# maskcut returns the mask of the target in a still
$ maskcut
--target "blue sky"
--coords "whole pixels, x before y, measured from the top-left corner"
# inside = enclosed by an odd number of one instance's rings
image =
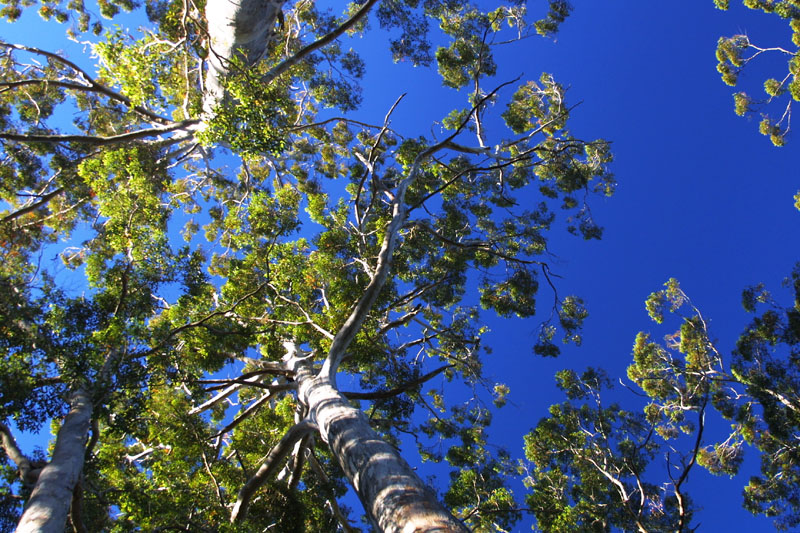
[[[553,373],[565,367],[604,366],[612,377],[624,376],[636,332],[651,329],[657,339],[668,331],[654,327],[645,314],[643,300],[671,277],[676,277],[707,318],[723,352],[728,352],[748,319],[739,302],[742,288],[762,280],[780,296],[780,281],[791,270],[800,249],[800,213],[793,206],[792,196],[800,187],[800,136],[792,134],[786,147],[778,149],[757,132],[757,123],[733,115],[732,89],[720,82],[714,53],[718,37],[746,32],[754,42],[772,45],[788,42],[789,30],[783,21],[733,5],[730,12],[716,11],[712,0],[679,0],[665,3],[608,1],[578,2],[555,40],[532,38],[499,55],[498,83],[518,77],[533,79],[547,71],[569,88],[568,102],[583,103],[573,111],[571,128],[576,137],[612,140],[618,189],[610,200],[595,199],[591,207],[597,221],[606,228],[602,241],[590,243],[563,235],[551,241],[554,271],[561,276],[559,291],[583,296],[590,311],[582,348],[567,348],[558,360],[541,360],[530,353],[540,319],[493,321],[487,342],[495,350],[488,371],[511,387],[511,404],[499,413],[490,431],[492,440],[521,455],[522,435],[531,429],[552,403],[563,400],[554,387]],[[393,118],[393,128],[408,136],[428,133],[432,124],[465,98],[439,86],[435,76],[405,64],[393,65],[378,47],[368,62],[364,105],[358,115],[377,123],[400,94],[409,93]],[[695,517],[701,531],[747,531],[772,529],[770,521],[742,511],[740,492],[748,477],[714,478],[697,469],[691,478],[690,491],[703,510]],[[25,44],[41,45],[42,34],[25,37],[22,23],[14,28],[1,24],[0,37]],[[758,66],[748,80],[755,89],[764,78]],[[530,519],[516,529],[528,531]],[[538,299],[544,303],[550,296],[543,292]]]
[[[734,5],[728,13],[715,9],[712,1],[608,2],[579,2],[554,41],[534,37],[500,55],[497,83],[521,76],[536,80],[541,72],[548,72],[569,88],[568,103],[583,102],[571,114],[571,130],[577,137],[610,139],[615,157],[613,169],[619,184],[615,196],[607,200],[595,199],[591,206],[596,219],[606,229],[601,242],[561,236],[550,241],[550,249],[558,256],[551,267],[560,275],[559,292],[583,296],[590,312],[581,348],[568,347],[558,359],[541,360],[530,353],[541,317],[490,321],[493,377],[511,386],[510,405],[498,412],[490,429],[492,440],[519,454],[523,437],[547,411],[550,404],[564,400],[554,385],[553,373],[563,368],[604,367],[612,378],[624,377],[637,331],[652,331],[655,341],[671,331],[649,321],[643,300],[674,276],[709,321],[722,353],[728,354],[749,318],[741,308],[741,289],[762,281],[788,304],[779,284],[800,258],[800,213],[793,206],[793,196],[800,187],[800,137],[793,133],[786,147],[777,148],[757,132],[757,121],[740,118],[733,113],[733,89],[723,84],[717,71],[715,53],[718,37],[743,33],[762,46],[788,45],[790,33],[784,21]],[[393,127],[408,135],[430,131],[428,124],[465,100],[451,90],[438,87],[434,77],[401,64],[388,67],[385,53],[379,67],[368,70],[363,117],[380,117],[401,91],[409,94],[393,118]],[[771,520],[754,516],[741,508],[741,490],[758,464],[751,452],[742,473],[734,479],[715,477],[697,468],[690,478],[689,491],[701,509],[694,519],[702,531],[751,531],[772,529]],[[748,90],[757,91],[771,68],[777,77],[786,67],[768,59],[741,78]],[[728,422],[710,419],[710,431],[726,431]],[[527,519],[516,530],[528,530],[533,520]],[[545,303],[550,296],[542,292],[538,300]],[[620,393],[619,400],[636,400]]]
[[[568,99],[584,103],[572,113],[572,128],[575,135],[613,140],[614,168],[619,184],[616,196],[605,202],[595,202],[593,212],[605,229],[603,241],[588,243],[565,239],[551,246],[562,259],[558,270],[567,289],[586,298],[590,313],[582,348],[568,350],[559,360],[543,362],[526,357],[529,376],[514,373],[511,390],[539,392],[523,398],[518,415],[506,412],[509,427],[522,417],[532,426],[550,402],[552,368],[602,366],[613,376],[624,376],[637,330],[652,330],[656,339],[669,332],[648,321],[643,300],[670,277],[675,277],[708,319],[723,351],[728,353],[747,320],[740,303],[741,288],[762,281],[780,294],[780,282],[797,260],[800,241],[800,213],[794,210],[792,196],[800,186],[800,137],[793,135],[788,146],[779,150],[757,132],[757,124],[733,115],[731,89],[723,84],[716,70],[715,48],[718,37],[746,32],[754,42],[776,45],[790,36],[783,22],[739,7],[722,13],[709,2],[579,2],[554,43],[531,43],[531,54],[521,67],[527,71],[546,70],[571,87]],[[694,499],[705,509],[696,516],[702,531],[746,531],[771,529],[771,522],[740,509],[740,491],[748,476],[730,480],[695,471],[689,484]],[[498,339],[507,339],[518,330],[515,325],[493,327]],[[528,356],[523,338],[511,343],[508,351]],[[753,76],[748,81],[758,85],[764,78]],[[718,429],[728,428],[724,422],[716,421]]]

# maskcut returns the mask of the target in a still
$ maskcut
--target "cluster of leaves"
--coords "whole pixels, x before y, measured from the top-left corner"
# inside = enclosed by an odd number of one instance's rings
[[[276,84],[265,85],[256,73],[251,72],[239,64],[224,82],[226,97],[214,111],[212,119],[207,122],[205,130],[198,135],[198,140],[207,145],[226,144],[232,151],[245,155],[278,154],[286,147],[287,128],[292,122],[294,107],[288,97],[287,91]]]
[[[680,483],[673,479],[672,486],[660,486],[652,481],[648,467],[663,449],[656,436],[655,420],[645,414],[626,411],[618,403],[603,404],[603,392],[611,390],[611,384],[603,370],[589,369],[582,374],[567,370],[557,373],[558,387],[566,394],[569,401],[551,406],[550,417],[543,419],[525,438],[525,456],[530,465],[523,465],[529,474],[525,481],[530,490],[527,502],[537,519],[537,526],[544,531],[605,531],[617,529],[627,531],[681,531],[690,524],[693,508],[686,495],[681,492]]]
[[[400,447],[405,433],[418,434],[424,458],[448,462],[453,470],[445,501],[475,530],[510,529],[520,517],[505,481],[512,472],[508,454],[487,446],[488,396],[499,407],[510,391],[483,376],[483,312],[532,317],[541,280],[551,281],[544,257],[557,213],[564,212],[570,231],[588,239],[601,237],[584,199],[614,193],[608,143],[580,141],[569,134],[564,89],[548,74],[513,91],[504,87],[487,94],[481,87],[495,72],[491,46],[528,30],[551,34],[569,11],[566,3],[554,0],[544,25],[525,26],[525,5],[516,3],[485,12],[475,5],[449,2],[382,2],[376,19],[402,35],[390,45],[396,58],[423,64],[433,60],[426,24],[439,23],[443,43],[435,54],[445,85],[474,88],[465,107],[448,114],[444,132],[411,139],[383,126],[341,118],[318,122],[318,109],[333,106],[345,112],[357,106],[364,65],[356,53],[334,40],[309,52],[308,45],[334,32],[359,6],[336,17],[305,1],[288,6],[259,64],[245,63],[246,52],[229,59],[224,96],[215,109],[203,111],[203,61],[208,59],[201,16],[193,2],[148,2],[147,14],[157,27],[143,34],[110,33],[93,46],[100,63],[97,76],[58,54],[4,44],[0,121],[5,215],[0,223],[2,375],[16,386],[1,389],[0,416],[26,431],[65,411],[63,396],[76,388],[92,391],[94,417],[82,484],[82,526],[89,530],[184,529],[230,531],[264,529],[277,524],[292,530],[325,531],[347,523],[348,512],[335,502],[344,492],[343,476],[325,443],[305,438],[283,470],[253,502],[244,522],[228,525],[235,496],[297,419],[299,402],[288,371],[277,372],[289,341],[321,359],[372,281],[395,209],[408,213],[396,232],[390,275],[350,345],[340,370],[379,435]],[[580,298],[569,296],[552,305],[566,341],[580,342],[579,328],[587,313]],[[40,272],[37,254],[60,255],[80,289]],[[454,407],[449,393],[423,395],[423,387],[438,375],[449,388],[464,383],[474,400]],[[481,124],[492,104],[508,96],[504,130],[489,142]],[[3,455],[4,492],[24,500],[30,488],[14,476],[10,458]],[[218,144],[237,159],[236,177],[215,170],[211,156]],[[537,352],[556,356],[556,325],[547,325]],[[56,118],[58,107],[78,112],[70,135]],[[522,193],[542,198],[531,209],[516,200]],[[479,286],[480,297],[469,297],[470,284]],[[351,32],[367,30],[363,19]],[[218,378],[221,369],[236,379]]]
[[[175,120],[197,115],[200,110],[200,94],[196,87],[198,73],[186,72],[185,66],[190,51],[184,47],[177,47],[157,34],[147,33],[137,39],[118,28],[112,33],[107,33],[103,41],[96,43],[93,49],[99,60],[99,73],[98,82],[118,89],[121,95],[127,98],[129,108],[142,107],[152,111],[161,113],[166,109],[174,109]]]
[[[757,425],[744,425],[745,435],[761,452],[761,476],[752,478],[745,490],[745,506],[752,511],[777,517],[776,525],[782,528],[791,528],[800,524],[800,507],[797,496],[799,478],[798,461],[800,450],[796,444],[800,429],[798,386],[800,379],[798,356],[800,352],[800,264],[783,283],[792,293],[794,301],[792,306],[780,306],[762,286],[752,287],[743,293],[743,303],[746,310],[756,315],[738,340],[731,371],[736,380],[745,386],[748,393],[761,408]],[[745,414],[756,416],[741,408],[737,415],[741,420]]]
[[[748,313],[766,307],[741,334],[732,357],[726,362],[712,342],[704,320],[674,279],[667,281],[665,289],[652,294],[646,303],[651,318],[660,325],[671,314],[682,316],[679,330],[665,338],[664,345],[653,342],[648,334],[639,333],[634,344],[632,365],[628,369],[628,377],[649,400],[640,413],[629,412],[615,403],[603,406],[601,392],[610,387],[604,372],[591,369],[580,376],[571,370],[559,373],[559,385],[570,401],[551,407],[550,417],[542,420],[526,438],[526,456],[532,467],[527,481],[534,490],[528,500],[542,528],[547,531],[619,528],[625,530],[688,530],[694,509],[683,485],[695,464],[717,475],[734,476],[739,470],[747,447],[756,450],[761,458],[761,475],[752,477],[743,492],[745,509],[774,518],[778,529],[789,529],[800,523],[800,510],[797,499],[800,422],[798,415],[800,377],[797,364],[800,342],[800,264],[786,281],[795,298],[793,306],[781,308],[761,285],[744,290],[742,302]],[[731,431],[720,441],[710,441],[705,427],[713,411],[731,422]],[[687,307],[691,314],[681,315]]]
[[[790,130],[791,110],[793,102],[800,101],[800,4],[795,0],[774,1],[770,0],[744,0],[744,5],[751,9],[778,16],[787,21],[792,32],[791,42],[797,48],[793,50],[777,47],[762,48],[753,44],[747,35],[737,35],[719,38],[716,54],[718,62],[717,69],[724,83],[731,86],[738,86],[740,74],[750,62],[765,53],[781,56],[786,60],[788,68],[786,74],[781,78],[768,78],[763,83],[763,90],[767,97],[758,98],[748,91],[740,91],[734,94],[734,111],[741,116],[760,114],[759,130],[761,134],[768,136],[775,146],[783,146],[787,141],[786,137]],[[766,110],[769,104],[787,101],[781,113],[777,118]],[[728,10],[729,0],[714,0],[719,9]]]
[[[0,11],[0,17],[4,18],[9,22],[14,22],[19,19],[24,9],[38,5],[38,15],[45,20],[54,20],[60,23],[73,22],[66,32],[71,39],[76,39],[78,35],[90,31],[95,35],[100,35],[103,30],[103,24],[93,15],[91,10],[86,7],[84,0],[70,0],[66,3],[62,0],[2,0],[3,7]],[[129,12],[140,4],[135,0],[98,0],[97,5],[101,16],[110,20],[122,10]]]

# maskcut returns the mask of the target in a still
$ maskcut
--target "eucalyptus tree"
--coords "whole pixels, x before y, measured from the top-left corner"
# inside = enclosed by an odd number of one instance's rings
[[[279,526],[291,530],[352,530],[347,510],[337,501],[349,483],[374,526],[384,531],[510,527],[518,516],[504,477],[511,471],[508,457],[485,446],[491,396],[499,406],[508,389],[484,377],[481,308],[503,315],[532,316],[540,281],[554,288],[546,261],[548,230],[559,225],[587,240],[601,236],[586,202],[591,194],[610,195],[614,188],[607,143],[577,139],[566,128],[570,110],[563,87],[547,73],[534,81],[493,81],[497,74],[493,51],[533,33],[552,34],[568,14],[568,3],[552,0],[542,19],[532,22],[524,3],[501,3],[491,9],[463,2],[363,2],[337,15],[308,2],[147,2],[148,27],[140,32],[108,31],[82,2],[42,2],[39,15],[70,24],[68,34],[89,41],[98,65],[26,43],[1,42],[0,139],[3,160],[2,277],[3,378],[0,434],[4,453],[3,508],[22,513],[18,531],[62,531],[67,520],[75,530],[250,530]],[[359,102],[364,63],[353,49],[372,23],[389,30],[393,59],[437,67],[444,85],[461,90],[465,104],[443,117],[431,117],[427,137],[394,131],[391,116],[403,111],[402,95],[375,125],[351,117]],[[558,327],[567,341],[580,341],[578,330],[586,312],[579,297],[554,298],[552,323],[543,324],[535,352],[555,356]],[[452,483],[444,498],[455,517],[398,453],[412,434],[424,459],[450,462]],[[57,437],[51,454],[23,453],[14,433],[38,428],[52,418]],[[97,4],[105,18],[137,5],[111,1]],[[12,21],[33,3],[10,1],[1,12]],[[57,255],[71,271],[66,273],[41,267]],[[461,404],[451,396],[461,388],[473,399]],[[434,379],[448,384],[446,393],[429,385]],[[554,222],[562,208],[566,222]]]
[[[744,0],[743,4],[750,9],[778,16],[787,22],[791,30],[791,46],[786,47],[773,43],[753,43],[748,35],[741,34],[719,38],[716,54],[718,62],[717,69],[725,83],[734,87],[740,84],[740,75],[747,66],[754,62],[763,61],[765,57],[773,56],[785,60],[786,70],[782,72],[778,70],[775,77],[770,77],[763,81],[763,95],[759,96],[751,90],[741,90],[734,94],[734,108],[737,115],[744,116],[760,116],[759,127],[760,133],[769,137],[775,146],[783,146],[787,141],[786,137],[791,128],[791,112],[793,102],[800,101],[800,2],[793,0],[772,1],[768,0]],[[716,6],[723,10],[729,9],[730,0],[714,0]]]
[[[695,507],[686,487],[691,470],[702,467],[714,474],[733,476],[738,472],[748,448],[760,456],[761,474],[752,476],[743,490],[743,506],[753,513],[775,518],[775,527],[788,530],[800,523],[798,463],[800,430],[798,415],[800,381],[797,358],[800,341],[800,264],[785,281],[794,299],[793,306],[781,306],[761,284],[744,290],[742,304],[749,313],[760,311],[739,337],[735,350],[729,357],[719,353],[706,321],[674,279],[648,299],[647,307],[653,321],[661,323],[674,313],[680,328],[665,337],[664,343],[653,342],[649,334],[638,333],[627,375],[647,402],[638,413],[618,402],[606,403],[602,397],[611,385],[604,372],[591,368],[581,375],[571,370],[558,373],[559,384],[569,401],[551,406],[550,413],[526,438],[527,482],[532,490],[527,500],[537,517],[539,527],[546,531],[607,531],[612,527],[627,531],[690,531]],[[716,423],[713,432],[706,427]]]

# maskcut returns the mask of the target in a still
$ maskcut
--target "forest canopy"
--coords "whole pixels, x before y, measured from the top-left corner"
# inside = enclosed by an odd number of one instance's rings
[[[546,72],[532,77],[498,71],[500,49],[523,50],[531,38],[553,38],[573,10],[565,0],[538,2],[367,1],[329,8],[299,0],[183,1],[4,2],[0,15],[20,25],[32,10],[87,52],[77,57],[36,42],[0,42],[0,158],[0,350],[0,529],[23,531],[187,531],[354,531],[363,519],[374,530],[508,531],[529,515],[543,531],[691,529],[696,508],[684,485],[692,468],[735,474],[747,445],[763,457],[761,473],[745,489],[745,507],[790,528],[800,522],[797,501],[797,348],[800,337],[800,273],[790,274],[795,305],[780,304],[761,287],[746,290],[744,307],[755,315],[730,358],[716,349],[705,320],[674,279],[647,301],[654,321],[680,315],[677,332],[663,345],[640,333],[627,376],[649,401],[643,410],[604,403],[611,381],[600,368],[556,375],[566,398],[524,438],[524,451],[496,447],[489,438],[491,420],[513,392],[486,365],[504,356],[485,342],[487,317],[535,319],[529,353],[554,358],[569,344],[580,345],[588,304],[556,274],[550,243],[567,235],[591,243],[604,235],[591,206],[615,194],[611,143],[572,130],[573,117],[585,109],[569,99],[568,82]],[[746,6],[786,20],[796,49],[752,43],[743,35],[718,40],[718,71],[730,86],[753,81],[741,74],[767,52],[787,60],[763,84],[764,99],[744,88],[734,96],[736,114],[761,116],[758,129],[778,147],[790,141],[791,106],[799,97],[800,6],[795,2],[747,2]],[[394,128],[397,115],[413,113],[399,93],[380,115],[366,119],[357,112],[369,87],[364,81],[373,42],[388,47],[392,61],[432,71],[457,97],[441,115],[416,117],[416,132]],[[704,433],[704,416],[713,410],[732,422],[733,431],[718,442]],[[55,437],[49,449],[22,446],[24,436],[45,431],[49,423]],[[433,485],[416,470],[420,460],[445,473]],[[142,29],[130,31],[115,23],[132,10]]]

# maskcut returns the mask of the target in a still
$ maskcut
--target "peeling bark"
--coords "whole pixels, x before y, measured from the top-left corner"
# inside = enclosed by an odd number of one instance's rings
[[[63,533],[73,498],[73,492],[80,477],[84,462],[84,452],[93,410],[90,395],[86,390],[80,389],[71,396],[71,408],[59,430],[51,460],[42,470],[17,528],[17,533]]]

